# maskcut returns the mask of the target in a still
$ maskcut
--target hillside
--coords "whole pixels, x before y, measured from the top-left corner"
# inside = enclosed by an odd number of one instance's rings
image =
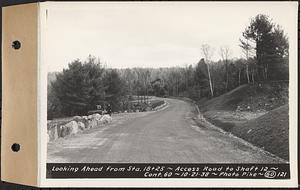
[[[288,159],[288,110],[288,82],[283,81],[279,82],[272,82],[250,85],[242,85],[227,93],[199,104],[199,108],[208,121],[219,127],[260,147],[285,159]]]
[[[250,120],[242,124],[243,125],[233,127],[231,130],[232,133],[260,147],[262,147],[266,150],[279,156],[287,160],[289,159],[289,151],[288,147],[289,143],[288,139],[289,135],[289,118],[288,116],[289,108],[287,104],[283,106],[281,106],[255,119]]]
[[[199,108],[204,111],[213,110],[224,110],[233,111],[237,110],[242,111],[268,111],[283,105],[288,102],[288,82],[284,81],[278,82],[270,82],[254,84],[255,85],[249,84],[245,84],[238,87],[227,93],[215,98],[209,100],[204,103]]]

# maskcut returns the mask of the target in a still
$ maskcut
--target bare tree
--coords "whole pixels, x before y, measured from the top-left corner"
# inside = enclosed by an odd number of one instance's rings
[[[142,96],[143,94],[142,98],[144,103],[146,103],[146,98],[148,95],[148,85],[150,81],[149,82],[150,77],[150,73],[149,69],[141,69],[139,73],[140,76],[139,79],[142,84],[143,88],[142,86]]]
[[[241,83],[241,74],[242,70],[244,67],[243,60],[242,59],[238,59],[235,63],[236,68],[237,66],[238,72],[238,84],[240,87]]]
[[[249,40],[247,39],[244,41],[240,40],[241,43],[240,46],[242,49],[244,55],[246,59],[246,73],[248,85],[250,83],[249,68],[249,62],[248,64],[249,60],[251,47],[249,43]]]
[[[211,74],[210,69],[210,65],[211,59],[213,55],[214,51],[213,48],[212,48],[207,44],[203,44],[201,47],[202,53],[205,58],[205,60],[207,67],[208,76],[210,88],[211,95],[212,97],[214,96],[214,92],[213,87]]]
[[[243,38],[245,39],[240,39],[240,45],[239,45],[242,49],[244,55],[246,59],[246,72],[248,85],[251,81],[250,80],[250,73],[249,68],[250,62],[250,58],[254,56],[252,55],[255,55],[255,44],[251,43],[251,41],[248,36],[243,33]],[[253,75],[254,69],[256,67],[252,67],[252,81],[254,81],[254,73]]]
[[[225,72],[226,76],[225,87],[226,91],[228,91],[229,75],[228,66],[229,58],[231,55],[231,51],[229,47],[227,46],[223,46],[221,47],[220,48],[220,53],[222,60],[225,65]]]

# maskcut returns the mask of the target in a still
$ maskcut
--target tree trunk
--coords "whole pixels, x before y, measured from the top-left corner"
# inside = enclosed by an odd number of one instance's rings
[[[239,69],[238,79],[238,83],[240,87],[241,75],[241,69]]]
[[[228,70],[226,73],[226,83],[225,87],[226,89],[226,93],[228,90],[228,85],[229,81]]]
[[[265,73],[265,80],[269,79],[268,78],[268,64],[266,64],[265,67],[264,71]]]
[[[225,60],[225,64],[226,76],[225,89],[227,93],[228,90],[228,84],[229,80],[228,71],[228,65],[227,60]]]
[[[210,72],[209,65],[207,62],[207,66],[208,74],[210,89],[212,98],[214,95],[212,84]]]
[[[177,96],[179,96],[179,80],[177,78]]]
[[[201,99],[201,88],[199,84],[199,99]]]
[[[249,71],[249,67],[247,62],[246,67],[246,71],[247,79],[248,85],[250,82]]]

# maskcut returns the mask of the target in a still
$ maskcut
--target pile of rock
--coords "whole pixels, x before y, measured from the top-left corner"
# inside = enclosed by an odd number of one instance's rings
[[[79,133],[77,132],[85,130],[87,129],[94,128],[98,126],[103,126],[101,125],[106,124],[112,121],[112,118],[108,115],[92,114],[94,115],[84,116],[76,116],[71,119],[71,120],[64,124],[54,124],[53,126],[49,127],[47,132],[48,134],[48,142],[53,141],[60,137],[64,137],[69,135]],[[51,121],[47,123],[49,124],[47,125],[51,125]]]
[[[152,109],[155,111],[157,111],[165,107],[166,105],[167,107],[167,103],[165,100],[164,103],[160,105],[155,107],[155,108]]]

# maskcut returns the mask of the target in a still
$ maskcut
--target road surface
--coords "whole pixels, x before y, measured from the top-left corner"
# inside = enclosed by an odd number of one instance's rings
[[[258,148],[252,146],[239,139],[212,129],[196,125],[192,118],[195,116],[195,107],[190,103],[181,100],[171,99],[166,99],[169,105],[161,110],[155,112],[141,113],[131,113],[138,115],[130,119],[118,119],[114,121],[108,126],[91,129],[67,138],[61,138],[53,142],[48,143],[48,162],[58,162],[101,163],[110,163],[114,162],[125,163],[222,163],[278,163],[282,161]]]

